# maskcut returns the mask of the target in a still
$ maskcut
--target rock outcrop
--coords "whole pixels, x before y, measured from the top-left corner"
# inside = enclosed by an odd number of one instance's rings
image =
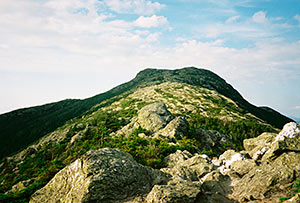
[[[187,119],[181,116],[176,117],[171,114],[167,109],[165,103],[154,103],[146,106],[139,110],[137,117],[132,119],[132,121],[117,132],[112,134],[115,134],[121,136],[128,136],[133,133],[135,129],[142,128],[148,131],[148,138],[152,138],[165,139],[171,142],[177,143],[175,141],[182,139],[188,132],[188,124]],[[141,135],[139,136],[146,137],[145,135]]]
[[[164,103],[154,103],[144,107],[139,111],[138,116],[138,122],[142,128],[143,128],[151,132],[156,132],[161,129],[165,127],[174,117],[167,109]]]
[[[63,169],[43,188],[33,194],[30,201],[31,203],[38,202],[72,202],[76,203],[81,202],[101,202],[105,203],[114,202],[123,202],[131,198],[148,193],[155,184],[160,184],[166,182],[167,176],[161,172],[139,164],[128,154],[117,149],[105,148],[100,150],[94,150],[90,151],[70,165]]]
[[[59,172],[45,187],[37,191],[31,198],[30,202],[83,202],[140,203],[144,202],[151,203],[161,202],[166,203],[199,203],[203,202],[214,203],[223,202],[227,203],[240,202],[277,202],[279,198],[287,195],[296,179],[300,179],[300,124],[290,123],[285,125],[283,129],[279,134],[265,133],[255,138],[244,140],[245,151],[237,152],[233,150],[227,150],[218,158],[210,159],[207,155],[178,150],[164,159],[167,167],[160,170],[155,170],[137,163],[129,154],[116,149],[107,148],[89,151],[79,159]],[[122,129],[119,133],[129,132],[141,126],[149,131],[150,135],[138,135],[145,137],[166,139],[172,142],[181,139],[188,129],[188,125],[184,117],[175,117],[168,112],[164,104],[158,103],[144,107],[138,114],[138,118]],[[207,132],[203,130],[198,131],[211,147],[229,143],[223,135],[213,131]],[[295,195],[289,202],[295,202],[299,201],[299,195]]]

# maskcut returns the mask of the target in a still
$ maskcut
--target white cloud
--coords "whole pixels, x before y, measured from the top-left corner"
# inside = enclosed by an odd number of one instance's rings
[[[103,66],[115,72],[129,71],[134,73],[139,69],[147,67],[173,67],[194,66],[210,68],[220,74],[230,78],[238,79],[246,77],[254,78],[262,73],[270,73],[279,76],[287,74],[287,78],[297,75],[297,70],[300,66],[300,48],[299,43],[287,43],[282,40],[272,41],[267,39],[263,42],[257,41],[252,48],[237,49],[225,47],[223,40],[217,39],[212,42],[204,42],[182,38],[178,38],[177,43],[166,48],[153,43],[158,42],[162,33],[145,30],[136,30],[135,26],[147,28],[156,27],[169,24],[165,17],[153,15],[149,17],[141,16],[135,21],[129,22],[110,18],[110,14],[97,14],[97,0],[70,0],[60,4],[61,0],[52,0],[45,4],[27,0],[19,1],[26,6],[20,6],[8,0],[4,8],[0,8],[0,25],[2,29],[0,33],[0,38],[4,40],[6,45],[0,45],[0,71],[62,72],[91,71],[105,73]],[[232,33],[247,38],[264,36],[269,37],[268,33],[263,32],[252,24],[244,24],[240,22],[234,25],[218,24],[207,28],[206,36],[217,37],[223,33]],[[86,16],[72,11],[85,7],[89,11]]]
[[[300,106],[296,106],[295,109],[300,110]]]
[[[150,17],[147,17],[141,16],[134,22],[135,26],[139,27],[148,28],[155,27],[159,27],[168,24],[168,19],[163,16],[158,16],[154,15]]]
[[[165,7],[165,5],[158,3],[160,2],[155,2],[144,0],[104,0],[105,4],[113,11],[120,13],[132,13],[142,15],[152,15],[156,13],[158,11]]]
[[[300,23],[300,15],[298,14],[294,16],[294,19],[298,21],[299,25]]]
[[[240,17],[238,14],[237,16],[233,16],[227,19],[226,22],[227,23],[232,23],[237,21]]]
[[[263,24],[268,23],[268,20],[266,16],[266,12],[262,11],[258,11],[260,12],[256,12],[252,17],[252,20],[257,23]]]

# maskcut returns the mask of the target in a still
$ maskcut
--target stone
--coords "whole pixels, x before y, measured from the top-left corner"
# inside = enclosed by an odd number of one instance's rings
[[[167,109],[165,104],[163,103],[154,103],[146,106],[139,110],[138,115],[138,122],[142,128],[143,128],[151,132],[156,132],[159,130],[164,128],[174,117]]]
[[[221,166],[219,168],[218,166],[218,171],[219,171],[223,174],[227,174],[225,173],[231,170],[231,165],[235,162],[241,161],[245,159],[245,155],[242,154],[234,151],[235,150],[226,150],[221,156],[220,154],[219,161],[221,162]]]
[[[137,163],[130,154],[123,152],[118,149],[105,148],[98,150],[91,150],[71,164],[60,171],[55,176],[47,185],[33,194],[30,200],[31,203],[38,202],[93,202],[104,203],[125,201],[136,196],[150,192],[154,184],[167,183],[167,176],[160,171],[149,168]]]
[[[139,128],[140,126],[138,122],[138,120],[135,116],[134,118],[132,118],[131,122],[119,130],[115,133],[111,133],[110,135],[113,136],[126,136],[124,137],[131,135],[134,131],[135,130]]]
[[[20,153],[20,155],[19,155],[21,160],[24,160],[28,157],[32,155],[36,152],[36,148],[35,150],[33,147],[29,147],[27,148]]]
[[[202,156],[198,154],[188,159],[182,161],[178,160],[177,164],[173,167],[164,171],[168,173],[174,178],[178,177],[178,178],[191,181],[197,181],[201,179],[201,177],[202,177],[213,170],[213,164],[209,163],[207,159]]]
[[[283,151],[295,151],[300,152],[300,125],[296,123],[292,122],[290,122],[284,126],[281,132],[276,136],[274,141],[272,143],[270,148],[265,154],[262,158],[264,160],[273,159],[280,155]]]
[[[260,160],[263,156],[271,147],[271,145],[275,138],[276,134],[274,133],[264,133],[259,136],[255,138],[247,139],[246,138],[243,142],[243,145],[245,149],[249,154],[252,159],[256,160]]]
[[[251,151],[259,146],[263,146],[267,143],[271,143],[276,135],[275,133],[270,133],[264,132],[266,133],[263,133],[257,137],[243,140],[243,145],[246,151],[250,152]]]
[[[180,162],[182,162],[192,157],[192,154],[186,150],[182,151],[181,150],[177,150],[176,152],[171,154],[166,157],[165,157],[164,161],[167,165],[169,168],[173,167]]]
[[[257,166],[252,169],[245,175],[244,175],[234,187],[233,192],[233,196],[241,201],[246,199],[247,200],[262,200],[270,197],[274,193],[286,191],[288,187],[292,184],[294,180],[300,177],[300,153],[290,152],[286,152],[277,157],[273,162],[264,162],[259,166]]]
[[[201,180],[202,184],[202,188],[204,192],[205,196],[206,202],[232,202],[234,202],[227,197],[227,196],[232,193],[231,181],[229,176],[225,176],[220,173],[221,172],[213,171],[204,176]]]
[[[197,202],[198,197],[201,193],[201,184],[194,182],[189,181],[181,180],[182,181],[172,182],[167,185],[155,185],[151,191],[147,196],[146,201],[148,203],[156,203],[160,202],[165,203],[193,203]]]
[[[182,139],[188,132],[188,124],[187,120],[183,117],[180,116],[175,118],[171,121],[162,129],[156,133],[155,133],[154,137],[160,136],[167,139],[167,140],[176,142],[178,140]]]
[[[244,159],[240,161],[236,161],[232,162],[231,167],[231,169],[237,173],[241,177],[248,173],[250,170],[257,166],[256,162],[254,161],[256,160],[250,159]]]

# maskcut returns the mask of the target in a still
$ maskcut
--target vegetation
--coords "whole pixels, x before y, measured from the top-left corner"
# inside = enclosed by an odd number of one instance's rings
[[[234,145],[234,148],[238,150],[243,150],[243,140],[246,139],[256,137],[264,132],[277,132],[271,126],[261,123],[260,123],[255,120],[249,120],[251,119],[236,121],[229,121],[218,119],[219,118],[204,117],[199,114],[192,114],[189,120],[191,136],[193,138],[198,139],[195,134],[196,129],[200,128],[208,130],[215,130],[227,136],[231,141]]]

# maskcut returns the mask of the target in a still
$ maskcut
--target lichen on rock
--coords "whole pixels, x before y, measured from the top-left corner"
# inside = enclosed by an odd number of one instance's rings
[[[138,164],[129,154],[117,149],[105,148],[100,150],[91,150],[70,165],[63,169],[43,188],[33,194],[30,201],[31,203],[38,202],[100,202],[113,202],[124,201],[133,197],[147,193],[152,189],[153,185],[163,183],[167,181],[167,176],[160,171]]]

